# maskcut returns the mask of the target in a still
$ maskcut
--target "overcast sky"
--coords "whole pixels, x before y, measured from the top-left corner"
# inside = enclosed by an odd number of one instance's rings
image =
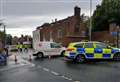
[[[85,13],[84,14],[89,16],[90,8],[90,0],[0,0],[0,20],[3,19],[3,21],[6,25],[7,29],[7,33],[12,34],[14,36],[20,36],[22,34],[27,35],[25,34],[32,35],[32,31],[36,29],[36,27],[41,25],[45,22],[52,22],[52,18],[53,19],[57,18],[58,20],[66,18],[69,16],[72,16],[74,13],[74,6],[78,6],[81,7],[81,14]],[[96,7],[96,5],[101,3],[101,0],[92,0],[92,11],[94,11]]]

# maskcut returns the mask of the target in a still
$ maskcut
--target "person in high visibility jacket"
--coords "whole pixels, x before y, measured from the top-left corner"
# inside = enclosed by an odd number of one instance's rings
[[[21,44],[19,44],[16,46],[19,52],[22,52],[23,45]]]
[[[24,51],[24,52],[28,52],[28,45],[26,44],[23,45]]]
[[[23,46],[22,44],[19,45],[20,48],[20,52],[22,52]]]

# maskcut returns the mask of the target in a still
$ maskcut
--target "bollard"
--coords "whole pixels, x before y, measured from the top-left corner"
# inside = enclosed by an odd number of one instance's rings
[[[15,63],[17,63],[18,59],[17,61],[17,56],[15,54]]]
[[[29,60],[31,63],[32,60],[31,55],[29,55]]]

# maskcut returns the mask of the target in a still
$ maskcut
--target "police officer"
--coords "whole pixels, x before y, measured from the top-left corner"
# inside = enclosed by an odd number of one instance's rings
[[[28,52],[28,48],[27,44],[24,44],[24,52],[28,53],[26,52]]]

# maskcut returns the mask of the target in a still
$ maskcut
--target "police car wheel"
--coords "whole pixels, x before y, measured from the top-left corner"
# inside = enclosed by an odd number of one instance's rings
[[[43,52],[42,54],[41,52],[37,54],[38,59],[39,58],[43,58]]]
[[[118,61],[119,59],[120,61],[120,53],[118,53],[114,55],[113,59]]]
[[[75,60],[77,63],[81,63],[85,62],[85,58],[84,55],[78,55]]]

